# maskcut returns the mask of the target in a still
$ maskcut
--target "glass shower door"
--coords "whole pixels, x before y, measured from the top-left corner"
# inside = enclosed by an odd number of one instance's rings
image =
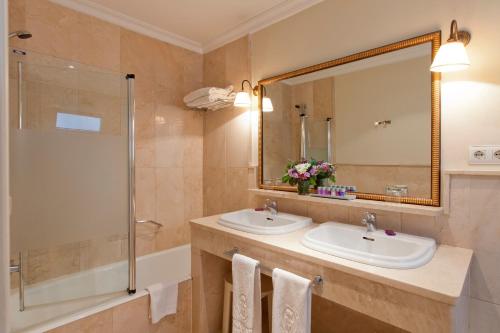
[[[20,253],[23,260],[26,311],[43,310],[43,319],[47,320],[64,312],[68,313],[105,300],[125,292],[128,286],[129,168],[129,142],[127,100],[127,82],[124,74],[108,72],[91,67],[33,53],[24,54],[18,53],[11,56],[10,81],[11,100],[10,117],[11,192],[12,202],[11,229],[11,255],[14,262]],[[19,281],[13,281],[13,288],[19,288]]]

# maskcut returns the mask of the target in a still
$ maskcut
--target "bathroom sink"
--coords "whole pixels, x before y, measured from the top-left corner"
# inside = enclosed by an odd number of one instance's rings
[[[365,227],[361,227],[332,222],[326,222],[306,233],[302,240],[303,245],[314,250],[347,259],[367,264],[381,267],[405,269],[420,267],[430,261],[433,256],[436,249],[436,244],[434,239],[421,237],[400,233],[393,236],[386,235],[384,230],[379,230],[372,232],[367,232]]]
[[[245,209],[239,211],[223,214],[218,221],[221,225],[238,230],[256,234],[267,235],[288,233],[306,227],[312,223],[312,219],[308,217],[304,217],[280,212],[275,215],[270,214],[268,211],[257,211],[253,209]]]

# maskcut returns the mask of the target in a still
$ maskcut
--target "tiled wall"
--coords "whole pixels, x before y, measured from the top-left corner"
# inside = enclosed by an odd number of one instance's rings
[[[136,194],[138,219],[152,219],[164,224],[162,228],[141,224],[137,229],[137,250],[140,255],[189,243],[189,230],[188,221],[203,214],[203,189],[202,184],[203,166],[203,132],[204,116],[202,112],[189,110],[183,106],[182,97],[187,93],[202,86],[203,56],[199,54],[138,34],[89,16],[68,9],[46,0],[11,0],[9,10],[9,30],[30,30],[34,36],[27,40],[11,39],[11,46],[115,72],[136,74]],[[48,249],[34,249],[28,253],[28,271],[29,283],[126,258],[125,235],[110,235],[101,239],[85,240]],[[50,261],[58,264],[50,265]]]
[[[203,169],[204,215],[211,215],[247,207],[248,198],[247,189],[254,181],[254,169],[249,168],[250,144],[250,115],[249,110],[244,108],[229,107],[219,110],[206,112],[204,127]],[[250,80],[249,43],[248,38],[242,38],[204,55],[204,86],[212,86],[225,87],[232,84],[238,92],[241,88],[241,80]]]

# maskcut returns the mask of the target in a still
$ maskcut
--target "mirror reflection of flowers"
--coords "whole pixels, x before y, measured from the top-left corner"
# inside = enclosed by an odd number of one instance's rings
[[[328,183],[329,182],[334,183],[336,182],[335,171],[335,166],[334,166],[330,163],[323,161],[319,161],[311,160],[311,164],[316,166],[318,168],[317,179],[317,184],[321,186],[322,185],[330,185],[328,184],[323,184],[324,182]]]

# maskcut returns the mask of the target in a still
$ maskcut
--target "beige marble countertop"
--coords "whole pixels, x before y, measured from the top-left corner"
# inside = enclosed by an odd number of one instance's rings
[[[195,227],[201,227],[237,238],[243,239],[247,242],[255,242],[256,246],[267,248],[304,260],[383,284],[442,302],[450,304],[455,304],[462,293],[463,288],[468,276],[468,271],[473,252],[469,249],[440,245],[431,261],[425,265],[415,269],[390,269],[368,265],[322,253],[308,248],[301,244],[302,236],[309,230],[317,226],[317,224],[294,232],[282,235],[256,235],[232,229],[218,224],[219,215],[192,220],[191,224]]]

